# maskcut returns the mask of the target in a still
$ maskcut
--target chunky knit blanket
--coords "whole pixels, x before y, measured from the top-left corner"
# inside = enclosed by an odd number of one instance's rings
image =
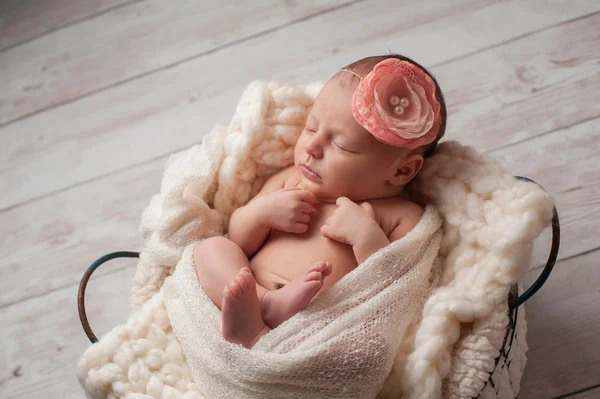
[[[516,343],[512,347],[510,368],[496,367],[494,384],[487,384],[505,334],[508,320],[506,299],[511,285],[517,282],[528,269],[533,240],[551,220],[552,199],[536,185],[516,180],[505,172],[500,165],[455,142],[440,144],[410,188],[411,198],[423,204],[434,204],[442,218],[444,232],[438,256],[440,273],[431,272],[430,285],[440,282],[437,288],[425,292],[424,306],[414,316],[399,342],[392,368],[377,398],[465,398],[470,397],[509,398],[517,395],[525,360],[525,325],[522,311]],[[171,157],[165,169],[160,193],[154,196],[142,216],[141,229],[145,242],[133,283],[131,299],[132,311],[126,323],[115,328],[86,350],[78,364],[77,375],[89,398],[207,398],[200,380],[194,378],[184,351],[174,331],[165,302],[175,297],[164,290],[165,279],[176,271],[186,248],[204,238],[225,234],[229,215],[253,196],[271,174],[292,162],[294,146],[308,112],[321,86],[288,86],[275,83],[253,82],[244,93],[228,127],[216,126],[198,145]]]

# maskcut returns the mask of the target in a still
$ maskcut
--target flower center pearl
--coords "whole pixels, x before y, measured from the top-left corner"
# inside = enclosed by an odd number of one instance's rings
[[[399,97],[394,95],[395,96],[391,96],[389,100],[389,104],[394,107],[399,105],[401,101],[401,99]]]
[[[401,106],[396,106],[394,109],[394,114],[398,115],[402,115],[404,112],[405,111],[403,107]]]
[[[394,95],[389,98],[389,104],[394,108],[393,112],[397,115],[401,115],[405,112],[405,108],[406,108],[410,105],[410,101],[405,97],[401,98],[395,95]]]

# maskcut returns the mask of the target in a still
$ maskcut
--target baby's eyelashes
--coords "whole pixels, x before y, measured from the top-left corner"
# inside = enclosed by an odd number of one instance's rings
[[[355,153],[357,152],[348,149],[344,146],[340,144],[333,141],[331,142],[339,149],[345,152],[351,153]]]

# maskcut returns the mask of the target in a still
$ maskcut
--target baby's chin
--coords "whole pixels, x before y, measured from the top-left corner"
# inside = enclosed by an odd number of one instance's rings
[[[312,192],[321,203],[335,203],[338,197],[334,197],[329,193],[324,192],[322,188],[317,185],[309,180],[302,178],[301,182],[299,183],[297,187],[301,188],[308,191]]]
[[[337,199],[341,197],[347,197],[348,195],[343,193],[327,192],[320,186],[315,185],[314,183],[310,181],[305,182],[303,181],[297,186],[305,190],[312,192],[321,203],[336,203]]]

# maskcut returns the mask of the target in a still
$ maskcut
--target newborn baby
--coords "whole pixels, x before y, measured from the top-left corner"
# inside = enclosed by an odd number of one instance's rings
[[[423,210],[420,206],[400,197],[405,185],[420,172],[425,157],[432,152],[445,130],[446,110],[441,90],[430,73],[410,59],[400,56],[367,57],[342,69],[324,87],[316,99],[294,151],[294,164],[271,176],[253,199],[232,214],[229,226],[229,239],[222,237],[209,238],[199,243],[193,251],[193,259],[198,279],[208,296],[222,312],[222,334],[225,340],[251,348],[265,334],[291,317],[374,253],[408,233],[420,220]]]

